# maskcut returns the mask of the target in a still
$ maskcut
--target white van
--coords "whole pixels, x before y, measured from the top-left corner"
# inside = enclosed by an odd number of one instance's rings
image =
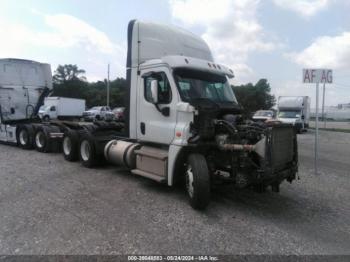
[[[59,119],[69,118],[82,117],[83,113],[85,110],[85,105],[86,103],[84,99],[79,99],[59,97],[46,97],[44,103],[44,105],[40,107],[39,112],[39,117],[44,121],[48,121],[51,119],[56,119],[61,118]]]

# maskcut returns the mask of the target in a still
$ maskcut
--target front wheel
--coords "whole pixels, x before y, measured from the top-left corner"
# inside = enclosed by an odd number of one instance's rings
[[[185,175],[186,179],[186,189],[189,199],[191,206],[195,209],[205,209],[208,205],[210,201],[210,178],[209,171],[205,157],[202,155],[197,153],[193,153],[188,156],[187,162],[187,166]]]

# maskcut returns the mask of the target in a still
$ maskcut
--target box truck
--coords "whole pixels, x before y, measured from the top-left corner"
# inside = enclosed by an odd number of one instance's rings
[[[102,162],[101,149],[109,163],[127,167],[134,175],[145,177],[170,186],[174,185],[176,181],[183,182],[191,206],[198,209],[204,209],[209,203],[212,184],[218,181],[235,184],[239,188],[250,187],[263,192],[269,185],[273,191],[278,192],[280,183],[286,180],[291,182],[295,179],[298,168],[297,145],[295,128],[277,122],[255,123],[241,116],[241,109],[228,80],[234,76],[233,71],[226,66],[216,63],[208,46],[200,37],[176,27],[154,23],[132,20],[128,27],[128,43],[126,73],[128,86],[126,98],[125,122],[111,124],[104,122],[95,122],[89,126],[68,125],[64,128],[55,125],[43,132],[42,125],[28,124],[14,130],[17,138],[23,129],[28,141],[34,140],[35,148],[40,149],[40,135],[47,145],[59,139],[64,157],[70,161],[80,159],[84,166],[90,167]],[[41,95],[37,95],[37,103],[40,103]]]
[[[39,117],[44,121],[48,121],[51,119],[76,119],[82,117],[83,113],[86,108],[86,103],[84,99],[80,99],[60,97],[46,97],[44,101],[44,105],[40,107],[39,112]]]
[[[290,124],[294,126],[299,134],[303,131],[306,131],[309,126],[310,112],[310,97],[306,96],[280,96],[278,99],[278,112],[277,116],[278,120],[284,123]]]

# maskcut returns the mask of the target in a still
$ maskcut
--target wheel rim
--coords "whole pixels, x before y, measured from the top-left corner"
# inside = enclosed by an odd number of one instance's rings
[[[82,161],[88,161],[90,159],[91,149],[89,142],[86,140],[84,140],[81,144],[80,150],[82,159],[84,160]]]
[[[71,153],[72,145],[71,140],[70,138],[66,136],[65,138],[64,136],[63,145],[63,151],[65,155],[69,155]]]
[[[37,147],[39,148],[43,148],[45,144],[45,134],[41,131],[39,131],[36,135],[35,139]]]
[[[27,131],[23,129],[23,130],[20,131],[19,138],[21,145],[26,145],[28,142],[28,135]]]
[[[194,193],[193,178],[193,173],[191,165],[189,165],[187,166],[186,177],[186,188],[188,193],[191,198],[192,198]]]

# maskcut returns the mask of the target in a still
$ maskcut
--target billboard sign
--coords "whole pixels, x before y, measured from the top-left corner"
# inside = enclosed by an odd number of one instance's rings
[[[303,69],[303,83],[326,83],[331,84],[333,81],[332,69]]]

